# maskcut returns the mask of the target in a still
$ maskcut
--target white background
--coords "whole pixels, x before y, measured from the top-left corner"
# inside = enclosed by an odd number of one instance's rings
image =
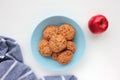
[[[25,64],[26,64],[31,67],[33,71],[34,71],[38,78],[45,75],[55,75],[62,74],[60,75],[69,74],[73,74],[77,76],[80,80],[120,80],[120,1],[118,0],[0,0],[0,35],[7,36],[13,38],[18,41],[19,45],[20,44],[24,59]],[[71,18],[79,24],[83,30],[85,34],[86,40],[86,50],[80,62],[74,67],[70,70],[61,72],[53,71],[44,68],[36,62],[32,55],[31,51],[30,42],[31,35],[33,30],[37,24],[45,18],[50,16],[54,16],[55,15],[62,15]],[[97,14],[102,14],[106,16],[109,21],[109,26],[108,30],[104,33],[99,35],[95,35],[91,34],[87,26],[89,18]]]

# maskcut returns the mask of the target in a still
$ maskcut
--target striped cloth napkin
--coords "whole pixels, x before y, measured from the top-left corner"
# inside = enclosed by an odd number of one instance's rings
[[[37,80],[36,76],[35,75],[29,67],[23,63],[23,59],[20,48],[17,42],[14,40],[13,39],[1,36],[0,37],[0,80]]]
[[[43,78],[39,79],[37,79],[37,78],[30,68],[31,67],[29,67],[23,63],[23,59],[22,54],[20,48],[20,47],[17,42],[13,39],[7,37],[1,36],[0,37],[0,80],[77,80],[77,79],[74,75],[58,76],[44,76]]]
[[[73,75],[63,75],[65,76],[60,75],[57,75],[53,76],[45,76],[40,79],[41,80],[77,80],[77,78]]]

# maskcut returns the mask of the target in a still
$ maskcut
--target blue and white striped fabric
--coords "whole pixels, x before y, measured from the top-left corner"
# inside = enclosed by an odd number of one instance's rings
[[[40,80],[77,80],[77,78],[73,75],[63,75],[65,76],[57,75],[59,76],[55,75],[57,76],[46,76],[41,78]]]
[[[13,39],[1,36],[0,37],[0,80],[38,80],[36,77],[35,75],[30,68],[23,63],[23,59],[20,48],[17,42],[14,40]],[[40,80],[77,80],[77,78],[73,75],[68,75],[64,76],[44,76],[43,78],[39,79]]]
[[[29,67],[24,64],[23,63],[23,59],[20,48],[17,42],[14,40],[13,39],[1,36],[0,37],[0,80],[37,80],[36,76],[35,75]]]

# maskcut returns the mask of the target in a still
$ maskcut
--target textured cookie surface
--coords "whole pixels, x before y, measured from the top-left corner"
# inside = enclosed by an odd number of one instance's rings
[[[52,37],[52,35],[58,34],[58,27],[52,25],[47,27],[44,29],[43,35],[43,39],[44,37],[47,41],[48,40]]]
[[[53,58],[51,59],[58,60],[58,56],[62,53],[52,53],[51,57]]]
[[[72,60],[73,54],[71,51],[67,50],[65,51],[63,51],[58,57],[58,63],[63,64],[67,64]]]
[[[51,56],[52,52],[48,44],[48,41],[44,39],[42,39],[39,44],[38,49],[40,53],[44,56]]]
[[[75,33],[75,29],[69,24],[62,24],[59,28],[59,33],[64,36],[67,40],[73,40],[74,38]]]
[[[52,51],[56,53],[61,51],[65,49],[67,45],[67,41],[64,36],[60,35],[53,35],[49,41],[49,45]]]
[[[67,49],[73,52],[76,50],[76,46],[74,42],[72,41],[67,41]]]

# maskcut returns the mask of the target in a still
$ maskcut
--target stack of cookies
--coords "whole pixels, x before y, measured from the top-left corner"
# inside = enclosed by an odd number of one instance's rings
[[[55,60],[60,64],[67,64],[71,61],[73,56],[76,49],[76,46],[74,42],[73,41],[75,34],[75,29],[69,24],[62,24],[62,25],[58,27],[53,25],[48,26],[44,29],[43,33],[43,37],[39,44],[38,49],[41,55],[44,56],[48,57],[52,57],[53,60]]]

